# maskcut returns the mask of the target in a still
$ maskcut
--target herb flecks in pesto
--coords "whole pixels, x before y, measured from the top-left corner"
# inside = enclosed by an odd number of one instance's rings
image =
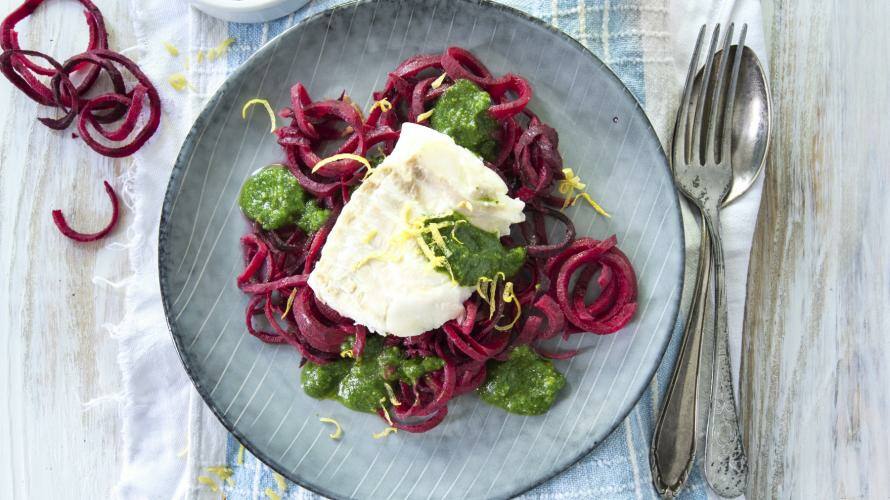
[[[400,380],[413,384],[426,374],[444,367],[444,361],[436,357],[407,358],[398,346],[384,346],[383,339],[377,335],[368,337],[362,356],[356,359],[346,358],[322,365],[311,362],[306,363],[301,372],[301,384],[307,395],[320,399],[334,399],[352,410],[373,413],[382,406],[381,400],[388,400],[387,383],[394,387]],[[353,348],[353,339],[349,338],[342,346],[345,352]]]
[[[519,271],[526,259],[526,251],[524,247],[507,248],[502,245],[497,233],[489,232],[472,225],[461,213],[454,212],[449,215],[425,219],[422,236],[427,245],[437,257],[443,257],[447,264],[435,267],[438,271],[451,275],[461,286],[476,286],[480,278],[490,278],[501,273],[508,279]]]
[[[485,402],[502,408],[509,412],[524,415],[539,415],[548,411],[555,401],[557,394],[565,385],[566,381],[564,376],[554,368],[551,361],[541,358],[529,346],[519,346],[512,350],[506,362],[490,361],[487,366],[488,373],[486,381],[477,389],[477,393]]]
[[[489,115],[488,110],[492,104],[490,95],[468,80],[459,79],[444,92],[435,105],[430,123],[433,129],[451,136],[457,144],[472,151],[486,160],[493,161],[497,152],[497,145],[494,135],[498,127],[497,122]]]
[[[296,225],[308,233],[317,231],[330,215],[330,211],[319,207],[315,201],[309,200],[296,179],[286,168],[280,165],[271,165],[260,170],[246,180],[239,195],[239,205],[246,216],[259,224],[264,230],[273,230],[292,225]]]

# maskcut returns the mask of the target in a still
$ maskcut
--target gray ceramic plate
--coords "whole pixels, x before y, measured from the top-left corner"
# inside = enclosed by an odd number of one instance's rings
[[[629,91],[607,67],[578,43],[539,22],[506,7],[473,1],[424,0],[406,2],[386,1],[344,6],[320,14],[283,33],[256,53],[220,89],[197,120],[182,149],[169,184],[160,227],[160,278],[167,318],[185,367],[202,396],[226,427],[258,457],[300,485],[332,497],[375,498],[467,498],[504,497],[520,493],[567,468],[590,451],[625,417],[649,382],[663,354],[677,313],[683,264],[681,221],[666,159],[647,118]],[[469,395],[451,404],[446,422],[424,435],[401,433],[377,441],[370,436],[383,428],[379,417],[351,412],[333,402],[310,399],[299,389],[299,355],[289,347],[266,345],[245,333],[243,315],[246,298],[236,289],[234,278],[241,264],[239,238],[247,228],[235,202],[243,178],[260,166],[281,161],[283,156],[268,129],[268,118],[258,109],[244,122],[239,115],[243,102],[258,95],[269,99],[277,109],[287,105],[290,84],[302,80],[315,98],[337,96],[344,89],[352,96],[368,96],[385,81],[386,72],[413,53],[440,51],[450,44],[468,48],[498,74],[509,71],[528,77],[536,93],[530,107],[558,130],[565,163],[578,171],[595,197],[614,215],[608,221],[583,206],[570,211],[580,234],[603,238],[614,233],[637,270],[640,284],[638,317],[622,331],[611,336],[579,335],[566,342],[566,347],[584,347],[583,354],[558,364],[569,382],[554,408],[546,416],[526,417],[508,414]],[[343,426],[346,436],[334,442],[318,416],[334,416]]]

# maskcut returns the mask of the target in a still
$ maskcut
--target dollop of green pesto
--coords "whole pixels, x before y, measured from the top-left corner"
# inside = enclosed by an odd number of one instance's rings
[[[486,231],[471,224],[466,217],[456,211],[446,216],[429,218],[424,221],[425,230],[422,234],[424,240],[436,256],[443,257],[448,265],[436,266],[436,270],[451,275],[461,286],[475,286],[481,277],[493,278],[500,272],[508,279],[517,273],[527,258],[525,247],[506,248],[496,233]],[[435,227],[442,239],[438,241],[431,227]]]
[[[487,366],[487,379],[477,390],[477,394],[488,403],[502,408],[509,412],[524,415],[539,415],[545,413],[553,404],[559,391],[566,385],[565,377],[555,369],[551,361],[541,358],[529,346],[518,346],[512,350],[506,362],[490,361]]]
[[[496,157],[497,145],[494,135],[498,127],[497,122],[489,115],[488,110],[492,104],[490,95],[469,80],[459,79],[443,93],[436,103],[430,122],[433,129],[451,136],[457,144],[470,150],[486,160],[491,161]]]
[[[374,335],[368,337],[362,356],[356,359],[345,358],[322,365],[311,362],[305,364],[301,372],[301,385],[306,394],[315,398],[336,400],[351,410],[373,413],[384,405],[389,406],[387,384],[392,388],[400,380],[414,385],[423,375],[444,368],[444,361],[436,357],[422,357],[408,358],[400,347],[394,346],[384,346],[383,337]],[[341,347],[346,351],[352,351],[354,338],[350,337]]]
[[[273,230],[296,224],[306,232],[316,232],[330,215],[330,210],[320,208],[314,200],[309,200],[296,179],[283,165],[271,165],[260,170],[247,179],[241,189],[238,200],[239,205],[246,216],[259,224],[264,230]]]

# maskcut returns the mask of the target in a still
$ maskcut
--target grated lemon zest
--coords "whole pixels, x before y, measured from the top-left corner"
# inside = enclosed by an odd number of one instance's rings
[[[372,260],[381,260],[389,262],[396,262],[400,259],[396,256],[388,255],[386,251],[376,251],[371,253],[370,253],[365,256],[353,265],[353,271],[357,270],[365,265]]]
[[[168,78],[168,82],[176,91],[181,91],[188,87],[194,91],[194,88],[188,81],[186,77],[183,73],[173,73]]]
[[[162,43],[164,47],[167,51],[172,57],[178,57],[179,55],[179,51],[177,47],[176,46],[169,42],[166,41]]]
[[[384,382],[385,387],[389,397],[391,403],[395,406],[401,406],[401,404],[398,400],[391,385],[387,382]]]
[[[230,37],[220,42],[215,48],[208,49],[207,54],[208,59],[212,61],[224,54],[228,49],[237,39]]]
[[[436,89],[440,87],[444,82],[445,78],[447,77],[447,73],[443,72],[440,76],[435,79],[430,85],[432,89]]]
[[[266,487],[264,491],[265,494],[269,500],[281,500],[281,496],[277,493],[270,487]]]
[[[474,210],[473,206],[471,202],[467,200],[462,201],[457,204],[458,208],[464,208],[468,211],[471,212]]]
[[[363,243],[368,244],[375,238],[378,233],[378,229],[370,229],[366,234],[363,239]]]
[[[277,487],[278,487],[279,493],[283,494],[287,491],[288,487],[287,483],[284,477],[280,474],[276,472],[273,472],[273,478],[276,483]]]
[[[582,198],[590,204],[596,212],[605,217],[610,218],[611,216],[596,202],[592,198],[588,193],[584,192],[586,188],[586,184],[581,181],[580,177],[575,174],[571,168],[563,168],[563,172],[565,179],[558,182],[558,192],[563,195],[565,199],[562,209],[564,209],[575,204],[579,198]],[[575,190],[582,192],[574,196]]]
[[[432,116],[435,110],[435,108],[434,108],[427,111],[418,115],[417,119],[417,123],[420,123],[425,121]]]
[[[343,434],[342,428],[338,422],[332,418],[326,417],[322,417],[318,419],[324,423],[334,424],[336,430],[328,436],[332,439],[337,440],[341,438]]]
[[[373,439],[380,439],[385,437],[393,433],[397,433],[397,429],[393,427],[387,427],[380,432],[372,434]]]
[[[386,98],[384,98],[377,101],[375,101],[369,111],[369,113],[373,112],[376,108],[380,108],[383,113],[390,111],[393,107],[392,103]]]
[[[207,486],[212,492],[219,492],[220,490],[219,486],[216,481],[211,478],[212,477],[202,475],[197,477],[197,481],[202,484]]]
[[[294,288],[288,298],[286,305],[286,307],[281,316],[282,320],[286,319],[287,316],[291,310],[298,290],[297,288]]]
[[[345,349],[340,352],[340,357],[343,358],[354,358],[354,351],[351,349]]]
[[[465,220],[457,220],[453,225],[451,231],[451,238],[456,242],[459,244],[463,245],[463,242],[457,238],[456,233],[455,233],[457,229],[461,223],[467,224],[468,222]]]
[[[365,158],[361,156],[349,153],[339,153],[341,154],[336,154],[318,161],[310,172],[314,173],[327,164],[340,160],[347,159],[357,161],[365,166],[369,171],[372,168],[369,161]]]
[[[224,481],[231,486],[234,484],[232,477],[234,474],[234,470],[226,466],[210,466],[205,468],[206,471],[217,476],[222,481]]]
[[[196,55],[197,62],[199,63],[199,64],[203,62],[205,58],[205,53],[203,50],[199,50]]]
[[[440,232],[438,225],[429,225],[428,228],[434,243],[438,246],[444,251],[446,250],[446,245],[445,241]]]
[[[492,319],[496,308],[495,304],[496,298],[496,290],[498,279],[506,282],[506,277],[503,272],[499,272],[492,278],[482,276],[477,280],[476,291],[485,303],[486,302],[489,306],[489,319]],[[507,284],[513,285],[509,281]],[[505,285],[505,293],[506,291],[506,283]]]
[[[242,443],[241,445],[240,443],[237,457],[236,462],[239,466],[244,464],[244,456],[245,448]]]
[[[256,104],[262,105],[265,109],[270,117],[271,123],[271,127],[270,132],[274,133],[276,126],[276,116],[268,100],[256,98],[247,101],[242,108],[242,119],[247,119],[247,112],[250,107]]]
[[[611,218],[611,215],[608,213],[595,201],[592,198],[589,194],[585,192],[578,195],[574,197],[569,205],[573,205],[579,198],[583,198],[588,204],[592,206],[595,211],[601,215],[607,218]]]
[[[392,426],[394,425],[390,415],[384,403],[385,403],[387,399],[386,397],[382,397],[379,402],[382,410],[383,410],[384,416],[389,425]]]
[[[180,458],[185,456],[188,454],[189,450],[189,446],[187,445],[186,445],[178,452],[176,456]]]
[[[515,293],[514,289],[513,282],[505,282],[504,291],[502,295],[502,300],[506,303],[514,302],[516,308],[516,312],[513,321],[506,325],[495,325],[495,329],[499,331],[507,331],[512,329],[520,319],[522,311],[520,303]]]

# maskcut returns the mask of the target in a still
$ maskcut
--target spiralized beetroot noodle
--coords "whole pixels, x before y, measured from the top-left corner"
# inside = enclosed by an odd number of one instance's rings
[[[488,113],[497,121],[499,150],[494,161],[485,165],[497,172],[508,186],[509,194],[526,202],[526,221],[520,227],[521,238],[503,237],[505,246],[526,245],[528,260],[514,280],[514,292],[523,314],[508,331],[499,330],[516,316],[516,303],[503,301],[504,282],[497,282],[493,315],[477,293],[465,302],[463,315],[417,337],[385,337],[385,345],[401,347],[407,357],[437,356],[445,362],[444,368],[424,375],[414,385],[401,381],[393,386],[396,403],[389,410],[395,427],[409,432],[425,432],[446,418],[449,400],[478,388],[486,379],[486,362],[506,359],[512,347],[529,344],[543,357],[566,360],[578,351],[551,352],[538,345],[543,340],[580,333],[609,334],[628,324],[636,309],[636,277],[629,261],[617,248],[615,236],[602,241],[577,237],[573,223],[560,209],[566,200],[552,193],[555,182],[564,179],[556,131],[527,109],[533,91],[525,78],[512,74],[496,77],[468,51],[453,46],[441,54],[411,56],[390,73],[383,89],[373,93],[374,100],[386,99],[392,107],[375,106],[366,118],[345,95],[333,100],[314,101],[300,82],[291,88],[291,105],[278,113],[289,123],[275,131],[287,166],[303,188],[317,198],[319,203],[333,212],[320,231],[308,235],[295,227],[267,232],[256,226],[242,238],[244,266],[235,283],[250,297],[245,314],[247,331],[264,342],[292,344],[306,360],[321,364],[340,359],[341,344],[348,336],[355,336],[353,356],[361,355],[368,331],[320,302],[306,282],[340,210],[348,200],[349,189],[362,181],[365,171],[360,163],[349,159],[330,163],[313,173],[312,169],[325,151],[366,156],[391,153],[403,123],[416,121],[456,79],[469,79],[491,95],[493,103]],[[551,242],[545,222],[549,217],[563,228],[561,236]],[[585,299],[594,278],[601,293],[589,305]],[[263,315],[271,329],[258,329],[253,320]],[[435,89],[432,85],[444,72],[448,75]]]
[[[111,185],[107,181],[103,181],[106,192],[112,204],[112,214],[109,223],[101,230],[95,233],[84,233],[76,231],[69,226],[61,210],[53,210],[52,215],[54,223],[63,235],[77,242],[90,242],[98,240],[104,237],[112,231],[118,222],[119,216],[119,201],[117,196]]]
[[[160,96],[150,80],[131,59],[108,49],[108,37],[102,14],[90,0],[77,0],[84,8],[89,36],[87,51],[72,57],[62,64],[49,55],[37,51],[21,49],[15,25],[34,13],[45,0],[27,0],[0,23],[0,72],[17,88],[37,103],[62,110],[61,117],[38,117],[41,123],[54,130],[65,130],[77,120],[78,134],[71,134],[71,138],[80,138],[93,150],[107,157],[122,157],[131,155],[142,147],[155,133],[160,123],[161,111]],[[80,233],[69,228],[60,210],[53,211],[53,220],[63,234],[76,241],[92,241],[102,238],[112,230],[118,218],[118,199],[107,181],[105,186],[113,204],[113,216],[108,226],[100,232],[89,234]],[[102,72],[106,72],[113,91],[95,97],[87,96]],[[121,68],[125,69],[137,82],[133,89],[127,90]],[[141,119],[147,101],[148,115],[145,121]],[[104,126],[118,121],[122,122],[114,129]],[[49,66],[43,66],[35,62],[35,58],[44,60]],[[77,83],[71,77],[82,72]],[[101,141],[95,138],[93,130],[102,137]],[[40,77],[51,77],[48,84]]]

